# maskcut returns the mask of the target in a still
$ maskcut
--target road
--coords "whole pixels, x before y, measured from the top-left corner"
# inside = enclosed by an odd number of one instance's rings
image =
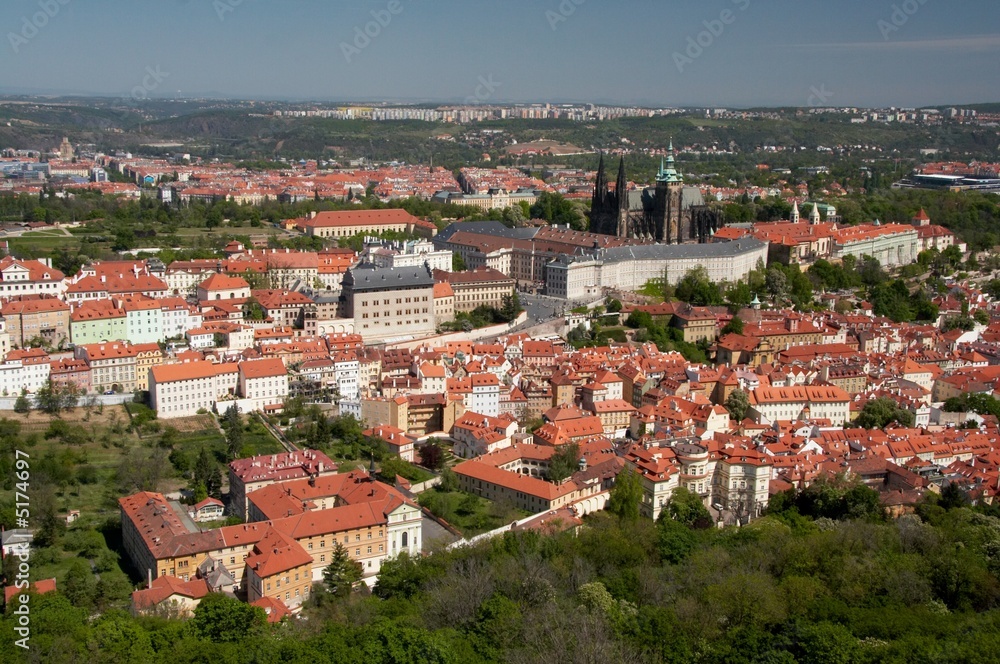
[[[527,320],[510,331],[515,332],[523,328],[532,327],[540,323],[552,320],[562,316],[567,303],[563,300],[542,295],[536,295],[522,292],[518,294],[522,306],[527,313]]]

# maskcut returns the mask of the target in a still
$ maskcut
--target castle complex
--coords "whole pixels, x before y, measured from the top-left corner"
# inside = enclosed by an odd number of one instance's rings
[[[673,147],[671,144],[668,156],[661,164],[654,186],[629,192],[623,157],[620,163],[615,188],[611,190],[606,173],[603,155],[600,160],[590,214],[590,232],[595,233],[653,241],[664,244],[701,243],[709,242],[714,234],[723,224],[722,214],[706,206],[701,193],[696,187],[685,187],[681,176],[674,167]]]

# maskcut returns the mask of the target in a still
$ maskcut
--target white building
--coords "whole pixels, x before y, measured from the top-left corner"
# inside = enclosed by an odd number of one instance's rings
[[[239,363],[239,392],[246,404],[241,404],[241,410],[258,410],[262,411],[269,406],[281,405],[287,397],[289,390],[289,382],[286,368],[280,359],[269,358],[243,362]]]
[[[575,300],[599,295],[602,288],[609,287],[625,290],[637,290],[651,280],[665,280],[672,285],[676,284],[694,267],[703,267],[713,282],[734,282],[744,278],[762,261],[767,262],[768,242],[752,238],[742,238],[736,241],[678,245],[643,245],[598,249],[587,255],[564,255],[546,265],[546,295],[562,299]]]
[[[488,373],[470,375],[472,385],[471,402],[466,404],[466,410],[496,418],[499,414],[500,383],[496,375]]]
[[[359,399],[359,374],[360,364],[356,352],[350,351],[344,351],[336,354],[332,357],[333,363],[335,387],[338,391],[341,398],[350,401]]]
[[[425,240],[395,243],[369,248],[368,256],[371,263],[378,267],[389,268],[407,268],[420,267],[426,265],[432,272],[436,269],[450,272],[452,268],[452,252],[448,250],[438,250],[432,242]]]
[[[9,297],[25,295],[47,295],[57,297],[61,297],[67,287],[64,281],[65,275],[61,272],[51,267],[51,259],[33,260],[20,260],[7,256],[0,259],[0,297]]]
[[[51,366],[47,354],[41,351],[45,361],[37,361],[35,357],[17,357],[23,353],[30,353],[41,349],[30,349],[26,351],[12,351],[7,359],[0,366],[0,394],[14,396],[20,395],[23,389],[32,394],[48,384]]]
[[[749,395],[751,413],[757,423],[769,424],[780,421],[829,419],[833,426],[841,426],[849,420],[850,396],[838,386],[828,386],[800,386],[779,388],[763,387],[752,390]]]
[[[911,226],[898,224],[881,224],[877,223],[842,228],[834,232],[834,256],[841,259],[850,255],[860,260],[864,255],[876,258],[883,267],[898,267],[914,263],[920,250],[921,244],[917,229]]]
[[[222,394],[228,393],[227,387],[237,375],[238,369],[236,364],[218,364],[202,361],[186,363],[164,364],[155,366],[150,369],[149,388],[152,408],[156,410],[159,418],[165,419],[195,415],[199,410],[210,411]]]
[[[164,339],[182,338],[188,330],[201,327],[203,320],[203,315],[191,307],[182,298],[166,298],[160,300],[162,333]]]

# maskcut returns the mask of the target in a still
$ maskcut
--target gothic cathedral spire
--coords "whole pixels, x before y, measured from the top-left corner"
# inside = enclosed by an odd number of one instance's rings
[[[617,201],[617,230],[616,235],[619,237],[628,237],[629,232],[628,223],[628,214],[629,208],[627,178],[625,172],[624,157],[621,157],[616,184],[616,189],[615,193]]]

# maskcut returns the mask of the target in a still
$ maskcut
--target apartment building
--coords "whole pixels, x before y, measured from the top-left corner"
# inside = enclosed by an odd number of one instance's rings
[[[393,231],[417,235],[428,238],[433,237],[437,232],[436,226],[432,223],[420,220],[403,209],[383,209],[381,210],[361,210],[314,212],[308,217],[292,221],[293,225],[309,236],[325,238],[345,238],[362,234],[374,236],[387,231]]]
[[[33,394],[47,384],[50,376],[51,368],[50,358],[44,350],[39,348],[29,348],[9,352],[0,367],[0,394],[11,396],[19,395],[23,390]]]
[[[705,504],[720,504],[724,509],[751,516],[758,516],[767,505],[772,464],[746,440],[729,441],[724,444],[696,439],[674,439],[651,444],[634,444],[625,455],[625,466],[638,474],[643,491],[640,510],[643,515],[656,521],[677,488],[684,488],[701,497]]]
[[[244,408],[251,410],[257,410],[264,411],[270,407],[280,407],[287,397],[289,388],[287,369],[280,359],[271,358],[241,362],[239,366],[239,391],[242,399],[249,403]]]
[[[337,542],[345,547],[351,557],[362,565],[366,577],[377,574],[383,561],[404,551],[416,556],[421,550],[420,526],[422,517],[418,507],[393,488],[376,481],[362,471],[351,475],[334,497],[335,505],[324,509],[304,509],[300,499],[298,511],[287,516],[202,531],[188,529],[178,514],[162,494],[142,492],[119,499],[122,522],[123,547],[134,566],[148,578],[171,576],[188,581],[209,558],[225,567],[238,586],[249,592],[277,598],[277,580],[281,579],[281,600],[285,601],[284,592],[289,591],[289,604],[293,601],[296,584],[319,581]],[[276,549],[286,558],[282,564],[268,565],[263,551]],[[275,496],[290,495],[276,485]],[[298,582],[293,579],[296,571],[300,574]]]
[[[275,528],[270,528],[245,559],[246,573],[244,583],[248,602],[252,603],[266,597],[280,600],[288,607],[294,610],[308,597],[313,580],[312,570],[313,558],[304,550],[300,544]]]
[[[315,450],[293,452],[240,459],[230,462],[228,472],[230,491],[230,512],[244,519],[248,519],[248,508],[247,495],[275,483],[282,483],[310,477],[315,479],[337,474],[337,465],[323,453]]]
[[[210,411],[220,397],[220,378],[228,374],[234,378],[238,375],[237,364],[219,364],[203,361],[185,363],[155,364],[147,368],[151,405],[161,419],[192,416],[201,411]]]
[[[112,390],[124,393],[132,392],[137,389],[136,370],[138,353],[133,345],[123,342],[111,342],[106,343],[79,345],[74,348],[74,357],[85,360],[91,368],[92,376],[91,382],[97,392]]]
[[[382,342],[390,340],[415,338],[432,334],[436,328],[434,290],[434,280],[430,272],[424,267],[397,269],[362,265],[348,271],[343,280],[341,301],[343,309],[341,316],[354,319],[356,332],[361,334],[366,344]]]
[[[71,310],[68,304],[53,297],[30,297],[10,300],[3,303],[0,307],[0,312],[6,323],[6,330],[13,345],[23,347],[27,345],[28,341],[37,337],[54,347],[69,342],[71,338]]]
[[[505,299],[513,296],[516,283],[514,279],[492,268],[486,267],[479,267],[471,271],[456,272],[437,270],[433,273],[435,280],[449,283],[454,293],[455,312],[470,312],[480,306],[498,308],[504,307]]]
[[[65,287],[64,281],[65,275],[60,271],[51,267],[50,259],[38,260],[23,260],[5,256],[0,261],[0,297],[17,297],[27,295],[44,295],[52,297],[60,297],[64,291]]]
[[[783,388],[763,387],[752,390],[749,395],[751,412],[756,422],[768,424],[778,421],[815,420],[827,419],[835,426],[841,426],[850,419],[850,396],[841,388],[834,386],[809,385]]]
[[[115,306],[111,300],[95,300],[82,302],[74,308],[70,316],[71,339],[75,345],[82,345],[106,343],[112,341],[125,341],[130,338],[128,334],[127,315],[125,311]]]

